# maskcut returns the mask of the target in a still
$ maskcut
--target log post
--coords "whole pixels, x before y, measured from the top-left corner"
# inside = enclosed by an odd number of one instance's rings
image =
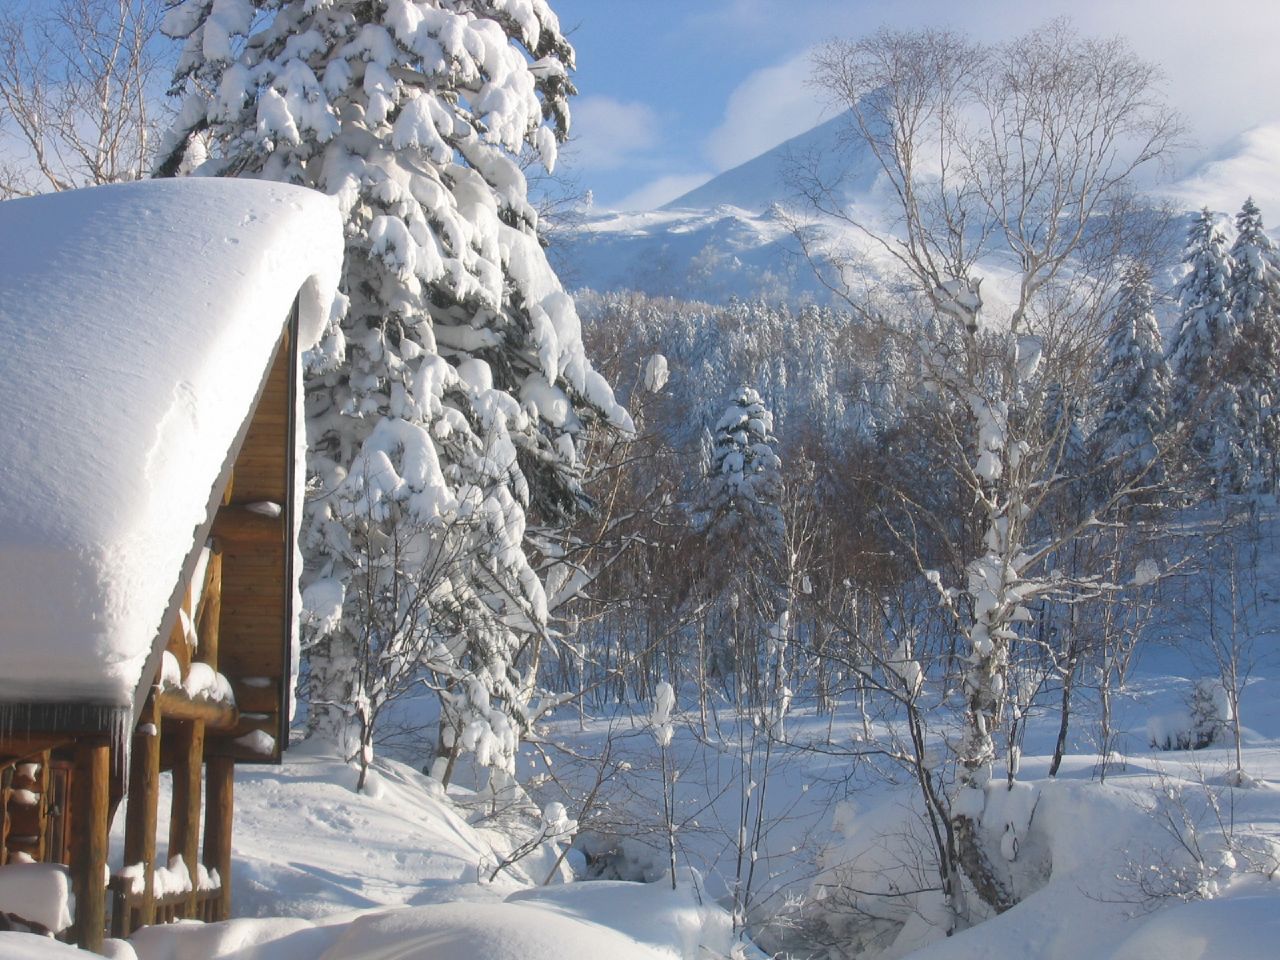
[[[84,949],[101,952],[105,931],[106,879],[108,848],[108,821],[110,762],[110,745],[104,742],[83,741],[76,744],[72,795],[72,844],[71,872],[75,899],[74,931],[77,944]]]
[[[10,827],[8,815],[8,808],[11,791],[11,782],[17,771],[13,765],[0,766],[0,866],[6,865],[8,857],[7,843]]]
[[[173,654],[178,663],[180,675],[185,679],[189,671],[193,651],[188,641],[183,616],[179,616],[174,622],[165,648]],[[188,582],[180,609],[194,629],[195,624],[193,612],[192,593],[192,586]]]
[[[178,748],[178,755],[173,771],[172,807],[168,851],[169,858],[182,857],[189,873],[192,888],[183,917],[194,918],[196,908],[201,802],[201,787],[204,746],[204,725],[201,720],[174,722],[173,727]]]
[[[124,866],[142,863],[143,869],[144,893],[138,908],[130,911],[130,916],[116,919],[115,926],[125,938],[140,926],[153,924],[155,920],[154,887],[161,746],[160,739],[160,718],[154,689],[149,696],[141,714],[139,728],[133,739],[124,847]]]
[[[38,812],[38,826],[39,848],[34,857],[41,862],[49,862],[55,859],[51,856],[50,811],[52,782],[51,767],[51,751],[45,750],[39,756],[38,782],[37,791],[39,795]]]
[[[207,868],[218,872],[221,884],[213,915],[215,921],[231,919],[231,881],[232,837],[234,806],[234,759],[224,756],[211,756],[208,762],[203,862]]]
[[[196,659],[207,664],[215,670],[218,670],[218,656],[221,604],[221,573],[222,561],[221,550],[215,544],[210,553],[203,586],[196,627],[199,640],[199,647]]]

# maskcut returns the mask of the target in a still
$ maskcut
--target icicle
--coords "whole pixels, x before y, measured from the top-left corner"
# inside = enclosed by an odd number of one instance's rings
[[[129,787],[130,766],[133,725],[133,710],[128,707],[113,708],[111,722],[111,753],[121,777],[123,791],[127,794]]]

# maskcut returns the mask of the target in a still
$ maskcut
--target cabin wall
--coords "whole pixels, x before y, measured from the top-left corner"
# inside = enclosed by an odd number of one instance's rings
[[[214,524],[223,564],[219,669],[231,679],[241,712],[240,735],[261,731],[273,740],[270,753],[257,752],[240,745],[231,748],[231,756],[245,761],[279,760],[287,724],[287,702],[284,692],[291,681],[289,655],[293,627],[292,540],[290,501],[293,495],[293,442],[292,423],[296,393],[294,356],[286,332],[235,464],[229,501]],[[274,505],[279,512],[272,517],[266,505]]]

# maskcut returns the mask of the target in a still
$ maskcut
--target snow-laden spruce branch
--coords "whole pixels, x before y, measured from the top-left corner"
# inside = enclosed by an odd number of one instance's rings
[[[551,8],[539,0],[455,4],[434,0],[389,0],[385,3],[239,0],[178,0],[167,7],[162,30],[183,45],[173,80],[183,108],[161,146],[157,173],[278,179],[310,186],[333,197],[346,223],[345,295],[320,347],[305,356],[309,469],[315,494],[306,504],[302,535],[305,589],[326,599],[326,633],[309,647],[310,734],[353,742],[351,705],[368,696],[349,667],[366,656],[366,623],[383,588],[360,589],[368,570],[383,570],[400,528],[434,527],[458,545],[441,547],[458,562],[422,581],[446,658],[429,645],[416,667],[440,694],[442,720],[432,768],[447,781],[461,750],[474,750],[502,789],[548,638],[548,595],[537,565],[535,534],[564,527],[591,504],[583,491],[585,436],[594,423],[627,434],[633,423],[585,355],[576,308],[548,264],[523,167],[532,155],[550,173],[569,130],[574,55]]]

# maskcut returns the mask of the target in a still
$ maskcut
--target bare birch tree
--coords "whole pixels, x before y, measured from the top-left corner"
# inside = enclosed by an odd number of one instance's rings
[[[837,106],[850,112],[849,143],[872,167],[894,205],[892,223],[866,221],[818,163],[798,173],[796,180],[817,211],[863,237],[853,254],[830,255],[819,275],[857,310],[866,305],[854,282],[859,255],[895,264],[907,295],[921,299],[929,319],[916,329],[930,387],[942,398],[938,428],[955,476],[974,504],[967,535],[948,544],[958,569],[928,575],[962,640],[963,731],[955,749],[957,784],[950,798],[950,817],[966,884],[948,892],[952,914],[961,925],[973,916],[966,890],[997,912],[1012,906],[1012,897],[989,862],[980,835],[981,813],[1007,714],[1011,651],[1026,639],[1032,601],[1067,597],[1101,586],[1096,577],[1066,577],[1052,562],[1064,546],[1090,529],[1124,494],[1114,490],[1081,515],[1051,527],[1044,508],[1064,481],[1065,418],[1050,415],[1049,391],[1086,391],[1093,378],[1082,374],[1101,343],[1107,304],[1123,254],[1132,252],[1139,223],[1130,197],[1137,177],[1160,162],[1176,144],[1180,124],[1159,98],[1157,70],[1137,58],[1124,41],[1080,38],[1065,21],[1056,21],[1003,45],[980,44],[949,31],[879,32],[865,39],[829,41],[814,57],[814,82]]]
[[[143,178],[148,175],[166,72],[155,43],[162,7],[157,0],[58,0],[46,6],[19,0],[0,0],[0,139],[5,145],[0,158],[0,199]]]

